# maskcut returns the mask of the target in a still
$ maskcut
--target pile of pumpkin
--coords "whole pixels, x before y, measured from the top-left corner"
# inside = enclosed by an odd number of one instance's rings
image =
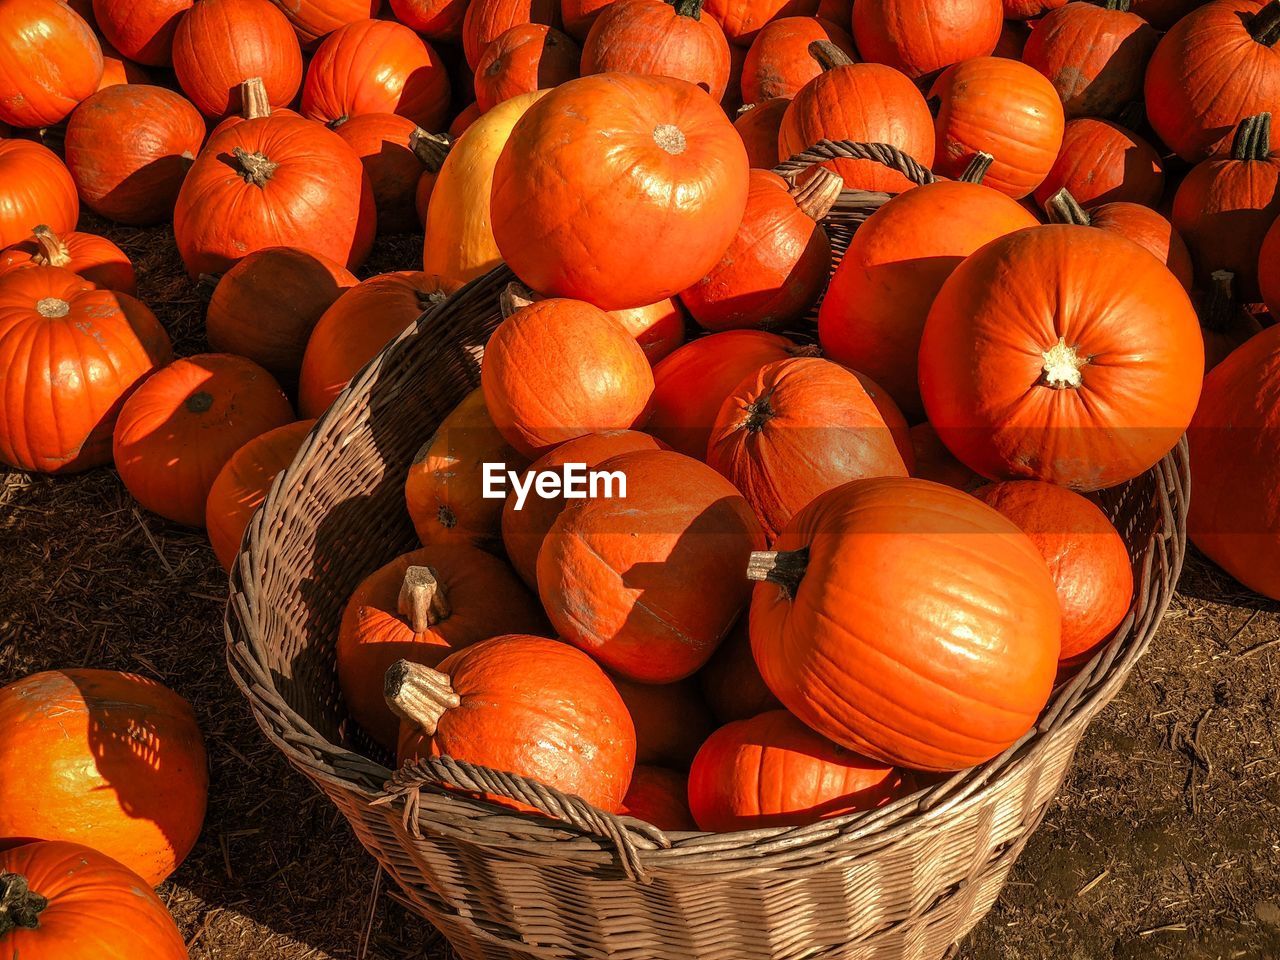
[[[112,463],[139,504],[177,523],[206,527],[218,558],[230,566],[252,511],[351,376],[422,312],[504,261],[525,285],[508,289],[476,390],[428,437],[406,480],[406,503],[423,547],[370,574],[349,602],[336,646],[340,682],[350,715],[400,762],[435,753],[522,774],[669,829],[724,830],[805,823],[890,802],[940,774],[986,761],[1026,734],[1054,689],[1094,655],[1128,611],[1135,586],[1124,541],[1088,495],[1149,470],[1190,426],[1195,491],[1190,526],[1196,545],[1252,589],[1280,597],[1280,463],[1275,453],[1280,284],[1280,151],[1271,145],[1270,112],[1280,101],[1280,1],[854,0],[394,0],[381,20],[378,0],[0,0],[0,460],[18,469],[62,475]],[[1,690],[0,944],[35,958],[100,956],[126,943],[162,960],[186,954],[158,898],[133,895],[175,869],[199,835],[207,786],[203,743],[189,704],[157,684],[108,670],[36,673]],[[169,224],[187,272],[212,288],[206,319],[211,353],[177,360],[121,249],[79,227],[80,209],[131,227]],[[626,479],[626,498],[483,497],[484,463],[503,463],[526,481],[576,462]],[[891,164],[844,157],[784,179],[767,169],[825,139],[890,144],[943,178],[920,187]],[[897,193],[862,225],[833,277],[823,219],[844,189]],[[423,268],[356,279],[376,237],[423,227]],[[133,914],[118,929],[51,922],[88,891]],[[817,306],[816,346],[791,336]]]

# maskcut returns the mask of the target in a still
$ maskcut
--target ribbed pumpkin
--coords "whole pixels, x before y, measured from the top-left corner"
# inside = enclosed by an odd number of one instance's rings
[[[352,23],[359,22],[375,16],[381,8],[381,0],[291,0],[286,4],[282,4],[281,8],[292,24],[304,49],[315,47],[317,41]]]
[[[689,805],[700,830],[718,832],[800,825],[881,806],[908,792],[908,783],[900,771],[829,742],[785,710],[775,710],[728,724],[715,732],[698,753],[689,776]]]
[[[155,681],[127,673],[93,669],[72,669],[32,674],[0,688],[0,836],[68,841],[87,845],[136,872],[149,885],[159,884],[183,861],[199,835],[205,813],[208,778],[205,748],[192,708],[186,700]]]
[[[996,57],[979,57],[950,66],[935,80],[928,97],[937,102],[934,172],[949,177],[959,177],[977,152],[989,153],[995,158],[982,183],[1018,199],[1031,193],[1049,173],[1061,147],[1065,121],[1062,105],[1054,88],[1040,73],[1023,63]]]
[[[764,712],[781,708],[781,704],[764,683],[751,651],[749,632],[749,616],[744,614],[698,675],[704,698],[718,721],[722,724],[755,716]]]
[[[1059,154],[1047,176],[1034,192],[1035,201],[1043,206],[1052,195],[1065,188],[1086,208],[1112,202],[1130,202],[1155,207],[1164,195],[1164,166],[1154,148],[1140,136],[1114,123],[1095,118],[1079,118],[1067,121]]]
[[[71,175],[55,154],[41,144],[24,139],[0,139],[0,249],[25,240],[36,225],[45,224],[57,234],[70,233],[75,229],[79,215],[79,201]]]
[[[658,765],[678,770],[687,770],[698,750],[714,728],[714,722],[695,682],[691,680],[660,684],[639,683],[616,677],[614,683],[634,722],[637,740],[637,763]]]
[[[577,44],[562,32],[544,24],[513,25],[485,48],[476,67],[474,85],[479,110],[488,111],[498,104],[515,96],[541,89],[555,87],[577,77],[582,54]]]
[[[450,654],[479,641],[514,632],[544,630],[547,623],[537,602],[499,558],[461,543],[433,545],[398,557],[361,581],[345,607],[336,645],[337,672],[344,699],[353,717],[380,745],[395,749],[400,723],[383,700],[383,684],[388,667],[402,659],[433,667]]]
[[[687,677],[704,665],[740,614],[749,593],[736,573],[744,569],[748,555],[765,541],[750,506],[729,482],[704,464],[671,451],[640,451],[618,455],[601,463],[597,469],[624,476],[627,496],[576,500],[560,511],[538,554],[537,577],[540,596],[557,633],[621,676],[647,683],[667,683]]]
[[[319,417],[361,368],[426,310],[442,302],[460,286],[420,272],[402,271],[373,277],[342,293],[318,320],[308,340],[301,367],[298,396],[300,413],[307,417]]]
[[[456,43],[461,39],[463,23],[469,0],[390,0],[389,5],[396,19],[430,41]]]
[[[137,873],[88,846],[60,841],[33,841],[0,851],[0,949],[24,960],[129,960],[138,956],[154,960],[186,960],[188,954],[184,940],[163,902]]]
[[[437,143],[426,139],[429,135],[407,118],[394,114],[375,113],[359,115],[329,124],[360,158],[370,183],[377,213],[376,222],[378,235],[393,235],[414,232],[419,227],[415,204],[417,186],[428,160],[436,153]],[[418,144],[422,152],[419,157]]]
[[[858,51],[865,60],[894,67],[913,79],[927,76],[960,61],[992,54],[999,40],[1004,18],[1000,0],[858,0],[853,7],[852,28]]]
[[[560,0],[560,16],[564,31],[580,43],[584,41],[601,10],[610,4],[614,0]]]
[[[820,41],[810,47],[824,71],[798,92],[786,110],[779,132],[779,157],[788,159],[824,139],[884,143],[895,146],[926,167],[934,162],[934,137],[932,117],[922,95],[905,75],[882,64],[852,63],[835,45]],[[842,178],[846,189],[901,192],[915,186],[913,181],[877,161],[840,159],[824,164]]]
[[[1160,41],[1152,57],[1145,78],[1145,103],[1149,122],[1162,141],[1183,159],[1193,163],[1229,149],[1233,133],[1244,118],[1275,109],[1280,97],[1280,3],[1276,0],[1264,4],[1255,0],[1213,0],[1183,16]]]
[[[1042,479],[1086,492],[1112,486],[1145,472],[1174,446],[1195,411],[1203,372],[1203,348],[1194,309],[1177,279],[1146,251],[1112,232],[1073,225],[1051,225],[1020,230],[987,244],[960,265],[943,286],[930,311],[920,346],[920,386],[926,412],[944,443],[966,465],[991,479]],[[1018,282],[993,282],[996,277],[1018,277]]]
[[[97,90],[104,68],[100,44],[89,25],[68,6],[58,0],[0,0],[0,121],[16,127],[39,128],[58,124],[82,101]]]
[[[759,31],[746,54],[741,81],[741,96],[745,103],[756,104],[771,98],[793,98],[804,85],[822,72],[822,67],[809,53],[809,44],[818,41],[829,41],[850,58],[855,56],[853,41],[848,32],[833,23],[813,17],[789,17],[772,21]],[[776,139],[771,146],[776,154]]]
[[[462,30],[463,49],[468,66],[475,70],[487,46],[512,27],[528,23],[538,23],[553,26],[559,26],[559,0],[471,0],[465,15]]]
[[[728,40],[737,46],[748,47],[754,40],[759,30],[772,21],[787,17],[816,15],[818,8],[818,0],[708,0],[705,10],[720,23]]]
[[[393,113],[406,117],[427,131],[439,131],[447,120],[451,91],[447,69],[434,50],[406,26],[391,21],[361,20],[342,27],[323,40],[308,66],[302,92],[301,111],[307,117],[325,122],[366,113]]]
[[[1237,295],[1247,303],[1259,299],[1258,272],[1259,255],[1267,232],[1280,213],[1280,145],[1272,146],[1270,113],[1242,121],[1229,156],[1204,160],[1190,171],[1179,186],[1172,206],[1172,223],[1189,247],[1199,281],[1204,284],[1215,270],[1227,270],[1235,274]]]
[[[581,71],[583,76],[611,72],[654,75],[678,78],[700,87],[718,102],[724,95],[730,78],[730,55],[728,42],[714,17],[703,15],[703,0],[616,0],[600,11],[583,45]]]
[[[136,294],[136,281],[133,267],[127,256],[110,240],[90,233],[72,232],[60,237],[45,225],[37,225],[30,238],[0,251],[0,277],[14,270],[35,266],[49,266],[63,268],[88,280],[93,286],[131,295]]]
[[[150,76],[146,69],[133,61],[124,59],[120,53],[99,36],[100,47],[103,55],[104,69],[97,90],[101,90],[110,86],[126,84],[146,84],[150,82]]]
[[[608,312],[609,316],[620,322],[637,340],[651,365],[660,361],[685,342],[685,312],[677,298],[667,298],[653,304]]]
[[[913,457],[912,476],[942,484],[967,492],[971,492],[987,483],[986,479],[975,473],[955,458],[942,442],[931,424],[926,421],[913,426],[910,430]]]
[[[729,246],[745,211],[749,170],[742,142],[719,106],[698,87],[668,77],[604,74],[570,81],[541,98],[516,123],[495,167],[491,204],[493,234],[503,259],[525,283],[545,295],[581,298],[607,311],[646,305],[684,290],[706,274]]]
[[[507,635],[476,643],[443,660],[437,671],[413,664],[396,669],[388,678],[388,696],[408,720],[402,724],[401,760],[423,753],[441,755],[521,775],[576,796],[609,813],[619,810],[633,771],[636,742],[633,723],[612,682],[587,655],[559,641],[524,635]]]
[[[1036,18],[1048,11],[1062,7],[1069,0],[1003,0],[1004,15],[1007,20],[1019,21]]]
[[[236,124],[213,137],[193,164],[179,192],[174,212],[174,230],[179,250],[190,276],[223,273],[246,255],[267,247],[286,246],[317,253],[353,268],[363,262],[372,244],[376,217],[372,192],[358,157],[335,133],[297,116],[275,115]]]
[[[162,67],[171,64],[171,48],[175,31],[183,14],[193,6],[193,0],[93,0],[94,19],[104,38],[127,59],[151,66]]]
[[[779,162],[778,148],[779,132],[783,118],[791,101],[786,98],[777,98],[743,106],[734,122],[734,126],[743,141],[751,168],[770,169]]]
[[[204,527],[209,492],[220,470],[245,443],[271,429],[294,421],[292,408],[276,381],[262,368],[248,360],[228,354],[205,354],[179,360],[151,376],[124,403],[114,429],[113,451],[116,466],[127,489],[142,506],[166,518],[193,527]]]
[[[695,831],[697,827],[688,808],[687,790],[688,779],[685,774],[661,767],[637,764],[620,812],[653,825],[666,832]]]
[[[147,307],[127,295],[95,288],[90,281],[62,268],[34,266],[0,275],[0,370],[4,371],[5,390],[0,395],[0,461],[20,469],[52,473],[76,472],[111,462],[111,433],[124,399],[151,371],[172,357],[167,334]]]

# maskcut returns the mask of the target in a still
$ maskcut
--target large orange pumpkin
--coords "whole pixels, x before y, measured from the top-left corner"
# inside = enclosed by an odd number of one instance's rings
[[[559,26],[559,0],[471,0],[465,15],[462,30],[463,49],[467,64],[474,72],[487,46],[512,27],[528,23],[538,23],[553,26]]]
[[[1000,37],[1004,20],[1001,0],[859,0],[853,6],[852,24],[853,34],[859,52],[865,60],[894,67],[913,79],[928,76],[959,61],[992,54]]]
[[[749,632],[749,616],[744,614],[698,675],[704,698],[718,721],[722,724],[755,716],[764,712],[781,708],[781,704],[764,683],[751,650]]]
[[[427,163],[436,153],[436,141],[427,138],[424,131],[406,117],[387,113],[368,113],[334,121],[329,124],[359,157],[369,180],[375,203],[378,235],[391,235],[415,232],[420,227],[416,206],[416,193]]]
[[[202,736],[189,702],[159,683],[133,674],[91,668],[36,673],[0,688],[0,836],[68,841],[88,845],[135,871],[149,886],[159,884],[181,863],[196,842],[204,819],[208,781],[207,762]]]
[[[56,0],[0,0],[0,121],[16,127],[41,128],[59,123],[81,102],[97,90],[104,68],[101,46],[90,26],[67,5]]]
[[[430,41],[442,41],[456,44],[461,38],[464,19],[469,0],[388,0],[395,19]]]
[[[69,233],[75,229],[79,215],[79,200],[72,177],[57,156],[42,144],[22,139],[0,139],[0,249],[27,239],[35,225],[45,224],[57,234]]]
[[[731,43],[741,47],[749,47],[761,29],[770,22],[778,19],[799,16],[812,16],[818,13],[818,0],[709,0],[705,7],[706,12],[720,23],[727,38]]]
[[[600,12],[614,0],[561,0],[559,13],[564,30],[567,34],[579,42],[584,41]]]
[[[849,57],[855,57],[853,41],[848,32],[835,24],[815,17],[786,17],[769,23],[758,32],[745,57],[741,82],[741,97],[746,104],[756,104],[774,98],[792,98],[811,80],[822,72],[822,67],[809,53],[809,45],[817,41],[828,41]],[[771,148],[776,155],[776,136]]]
[[[376,16],[382,5],[381,0],[290,0],[280,6],[292,24],[304,48],[311,49],[317,42],[347,25]]]
[[[697,684],[691,680],[662,684],[639,683],[616,677],[614,683],[634,722],[637,740],[637,763],[656,765],[686,771],[698,750],[714,728],[713,718],[702,698]]]
[[[687,789],[688,779],[686,775],[677,771],[657,766],[637,764],[620,812],[669,832],[693,831],[697,828],[688,807]]]
[[[1109,121],[1091,118],[1078,118],[1066,122],[1062,144],[1053,166],[1045,179],[1034,191],[1035,202],[1043,206],[1050,197],[1062,189],[1067,189],[1081,205],[1088,207],[1111,202],[1131,202],[1154,207],[1162,199],[1165,181],[1163,163],[1153,147],[1137,134]]]
[[[476,67],[474,85],[479,109],[487,111],[498,104],[513,97],[539,89],[553,88],[579,76],[581,53],[577,44],[562,32],[544,24],[530,23],[513,26],[486,47]]]
[[[493,233],[502,257],[525,283],[545,295],[581,298],[607,311],[650,304],[684,290],[709,271],[728,247],[745,211],[748,183],[748,160],[740,138],[718,105],[694,85],[667,77],[605,74],[573,80],[544,96],[518,120],[496,164],[491,203]]]
[[[787,98],[775,98],[743,106],[733,124],[743,141],[751,168],[771,169],[779,162],[778,143],[780,126],[791,101]]]
[[[193,0],[92,0],[94,20],[105,39],[127,59],[150,66],[162,67],[170,64],[173,38],[182,15],[193,6]]]
[[[60,236],[44,225],[34,227],[30,238],[0,251],[0,277],[14,270],[35,266],[49,266],[62,268],[83,277],[96,287],[132,295],[136,293],[136,281],[134,269],[127,256],[110,240],[93,234],[76,231]]]

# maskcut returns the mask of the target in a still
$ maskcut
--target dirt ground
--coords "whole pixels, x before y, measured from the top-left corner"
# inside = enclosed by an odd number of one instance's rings
[[[224,669],[221,618],[225,579],[202,535],[169,524],[136,508],[111,469],[59,481],[0,472],[0,685],[39,669],[92,665],[134,671],[163,680],[194,702],[213,763],[210,808],[201,842],[161,892],[189,940],[192,960],[351,960],[358,957],[446,959],[450,952],[431,927],[411,916],[383,891],[370,909],[376,869],[333,807],[292,771],[260,734]],[[996,909],[963,946],[963,960],[1229,960],[1280,959],[1280,606],[1260,599],[1193,554],[1156,642],[1116,701],[1094,722],[1077,756],[1069,781],[1019,863]],[[201,293],[183,276],[167,230],[105,230],[135,259],[141,294],[170,330],[180,356],[203,350]],[[419,241],[413,238],[379,246],[368,272],[416,267]]]

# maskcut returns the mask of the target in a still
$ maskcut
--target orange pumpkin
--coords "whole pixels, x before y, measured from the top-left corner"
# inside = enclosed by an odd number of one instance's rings
[[[100,91],[110,86],[134,84],[146,84],[150,82],[150,77],[145,68],[132,61],[124,59],[120,53],[99,36],[103,56],[104,68],[97,90]]]
[[[1155,207],[1164,193],[1164,169],[1158,154],[1143,138],[1110,121],[1090,118],[1068,120],[1059,154],[1047,177],[1034,192],[1035,201],[1043,206],[1051,196],[1065,188],[1086,208],[1109,202],[1129,202]]]
[[[150,66],[162,67],[170,65],[173,37],[182,15],[193,6],[193,0],[93,0],[93,20],[109,44],[130,60]]]
[[[584,41],[601,10],[610,4],[614,0],[560,0],[560,15],[564,30],[569,35],[580,43]]]
[[[449,126],[447,132],[450,138],[455,141],[461,136],[464,131],[483,115],[477,103],[473,101],[457,114]]]
[[[316,41],[326,37],[346,25],[378,15],[382,0],[291,0],[281,8],[290,20],[304,48],[309,50],[316,45]]]
[[[479,109],[485,111],[510,98],[539,89],[553,88],[579,76],[581,53],[576,43],[562,32],[544,24],[527,23],[514,26],[502,34],[485,48],[476,67],[474,85]]]
[[[781,704],[764,683],[751,651],[749,632],[749,617],[744,614],[698,675],[704,697],[716,719],[722,724],[755,716],[770,710],[781,709]]]
[[[786,98],[776,98],[745,106],[739,113],[733,124],[746,147],[750,168],[771,169],[779,162],[778,147],[780,126],[791,101]]]
[[[1237,301],[1234,291],[1234,275],[1227,271],[1215,271],[1211,278],[1210,290],[1201,292],[1197,302],[1201,323],[1201,330],[1205,344],[1206,374],[1215,367],[1232,352],[1261,331],[1262,327],[1255,315]]]
[[[1004,17],[1000,0],[860,0],[853,6],[852,29],[857,48],[866,61],[892,66],[914,79],[928,76],[957,62],[992,54],[1000,38]]]
[[[45,224],[57,234],[71,233],[75,228],[79,217],[79,200],[74,182],[67,169],[54,153],[40,143],[22,139],[0,139],[0,249],[25,240],[37,224]]]
[[[822,66],[808,53],[810,44],[817,41],[828,41],[851,59],[855,56],[853,39],[845,29],[815,17],[788,17],[772,21],[759,31],[746,54],[742,71],[741,94],[744,102],[753,105],[772,98],[792,98],[811,80],[822,72]],[[772,148],[776,155],[776,137]]]
[[[666,298],[650,305],[607,312],[634,336],[651,364],[656,364],[685,342],[685,313],[679,300],[675,298]]]
[[[691,680],[662,684],[638,683],[615,676],[614,683],[634,722],[637,740],[636,763],[651,764],[686,771],[699,748],[714,728],[713,720],[696,684]]]
[[[727,38],[732,43],[741,47],[749,47],[763,27],[770,22],[778,19],[799,16],[811,16],[817,14],[818,0],[708,0],[704,10],[720,23]]]
[[[559,26],[559,0],[471,0],[465,15],[462,30],[463,49],[467,64],[474,72],[487,46],[515,25],[537,23],[553,26]]]
[[[67,5],[56,0],[0,0],[0,77],[4,77],[0,91],[0,122],[23,128],[42,128],[60,123],[81,102],[97,90],[104,68],[101,47],[91,27]]]
[[[461,39],[464,18],[469,0],[390,0],[389,4],[395,19],[429,40],[456,43]]]
[[[13,270],[34,266],[49,266],[63,268],[88,280],[93,286],[131,295],[136,294],[136,280],[133,267],[127,256],[110,240],[90,233],[72,232],[60,237],[46,226],[40,225],[33,229],[31,238],[0,251],[0,277]]]
[[[987,483],[986,479],[971,470],[954,457],[942,442],[931,424],[926,421],[911,427],[910,434],[914,463],[911,475],[920,479],[928,480],[968,492],[972,492]]]
[[[416,231],[420,226],[415,205],[418,186],[427,164],[436,155],[436,143],[409,119],[395,114],[369,113],[334,122],[329,125],[352,149],[360,159],[371,188],[375,204],[378,235],[406,234]]]
[[[697,827],[688,808],[687,789],[688,778],[684,774],[661,767],[637,764],[620,812],[624,814],[653,825],[666,832],[695,831]]]

